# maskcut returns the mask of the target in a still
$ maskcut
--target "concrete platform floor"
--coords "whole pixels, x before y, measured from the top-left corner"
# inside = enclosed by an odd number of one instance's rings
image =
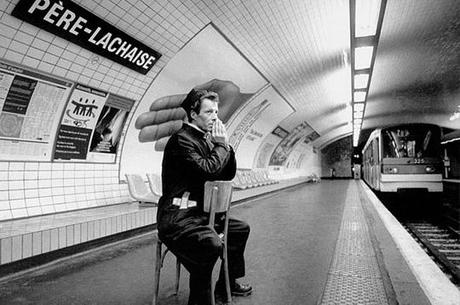
[[[251,233],[246,252],[247,273],[243,281],[251,284],[255,291],[251,296],[234,298],[233,303],[239,305],[260,304],[271,305],[317,304],[324,290],[332,260],[342,217],[349,181],[324,181],[318,184],[305,184],[235,206],[232,210],[232,215],[248,222],[251,226]],[[154,234],[148,233],[130,239],[89,251],[7,279],[0,280],[0,304],[49,304],[150,304],[153,291]],[[162,271],[162,277],[160,289],[160,304],[187,304],[188,292],[188,273],[183,270],[179,296],[172,296],[175,264],[170,254]]]

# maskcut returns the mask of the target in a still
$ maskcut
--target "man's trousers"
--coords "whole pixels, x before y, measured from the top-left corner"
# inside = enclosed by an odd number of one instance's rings
[[[212,271],[218,257],[222,255],[222,242],[218,234],[223,231],[223,221],[216,222],[215,229],[202,225],[196,225],[192,227],[184,228],[184,233],[174,240],[162,240],[171,252],[177,256],[179,260],[190,273],[190,291],[189,304],[193,304],[206,305],[211,304],[211,292]],[[250,229],[248,224],[244,222],[230,217],[229,221],[227,239],[228,263],[230,279],[231,284],[236,279],[245,275],[245,269],[244,252]],[[220,277],[224,274],[221,269]]]

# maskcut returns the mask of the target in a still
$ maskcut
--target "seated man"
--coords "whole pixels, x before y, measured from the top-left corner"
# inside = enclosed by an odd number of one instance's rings
[[[223,219],[218,219],[214,230],[207,226],[208,222],[208,216],[203,210],[204,185],[206,181],[223,180],[231,180],[236,174],[236,162],[234,152],[228,143],[226,130],[224,124],[217,118],[219,97],[216,93],[203,90],[192,90],[187,96],[181,105],[186,111],[189,123],[184,123],[182,128],[170,138],[165,148],[162,166],[163,196],[160,198],[157,219],[159,237],[176,256],[190,273],[190,294],[188,304],[205,305],[211,304],[211,290],[212,270],[223,249],[221,240],[218,235],[223,229]],[[232,295],[239,295],[244,296],[252,293],[252,287],[238,283],[236,279],[245,275],[244,251],[249,234],[249,224],[229,217],[228,238],[228,262]],[[216,285],[216,294],[225,294],[224,278],[222,269]],[[185,192],[189,192],[189,208],[180,208],[177,198],[182,198]],[[196,206],[192,206],[191,202],[196,202]]]

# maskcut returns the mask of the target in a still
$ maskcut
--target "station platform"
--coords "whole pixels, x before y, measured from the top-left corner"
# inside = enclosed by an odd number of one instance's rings
[[[251,296],[233,298],[233,304],[386,304],[459,304],[460,292],[448,279],[362,182],[355,180],[324,180],[315,184],[302,184],[250,199],[239,199],[232,208],[232,216],[248,222],[251,226],[251,232],[246,251],[246,277],[241,281],[250,283],[255,290]],[[72,255],[38,268],[9,275],[0,279],[0,304],[150,304],[152,298],[155,249],[155,233],[150,231],[136,236],[84,252]],[[188,272],[182,272],[180,291],[177,296],[172,295],[175,269],[172,254],[165,261],[160,288],[160,304],[187,304],[188,290]]]
[[[5,221],[0,221],[0,277],[12,269],[21,268],[21,265],[33,265],[38,261],[45,261],[50,258],[57,257],[63,254],[75,252],[82,248],[109,238],[113,239],[127,232],[155,225],[157,208],[153,206],[140,206],[136,200],[119,204],[102,206],[59,213]],[[232,202],[237,202],[260,195],[277,191],[309,181],[307,177],[297,177],[299,178],[284,179],[275,184],[266,185],[244,189],[234,189]]]

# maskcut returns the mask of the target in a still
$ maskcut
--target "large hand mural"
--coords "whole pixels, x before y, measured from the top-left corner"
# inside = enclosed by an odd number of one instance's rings
[[[120,161],[120,179],[124,179],[125,173],[138,173],[142,175],[146,172],[160,173],[164,147],[168,140],[170,135],[180,128],[185,118],[185,112],[180,106],[187,93],[193,88],[201,88],[217,92],[220,99],[219,116],[226,125],[229,134],[234,116],[242,106],[252,100],[254,95],[267,85],[267,81],[237,49],[222,34],[213,24],[208,24],[174,55],[154,79],[135,109],[127,130]]]
[[[183,121],[187,119],[185,112],[180,106],[187,93],[174,95],[162,97],[154,101],[151,105],[148,112],[141,114],[137,119],[135,123],[135,128],[140,129],[139,138],[139,142],[148,142],[157,141],[155,144],[155,150],[159,151],[163,151],[168,138],[175,132],[181,128]],[[194,89],[203,89],[218,93],[219,97],[219,117],[225,124],[232,114],[254,94],[250,93],[241,93],[239,87],[230,81],[213,79],[205,83],[194,87]]]

